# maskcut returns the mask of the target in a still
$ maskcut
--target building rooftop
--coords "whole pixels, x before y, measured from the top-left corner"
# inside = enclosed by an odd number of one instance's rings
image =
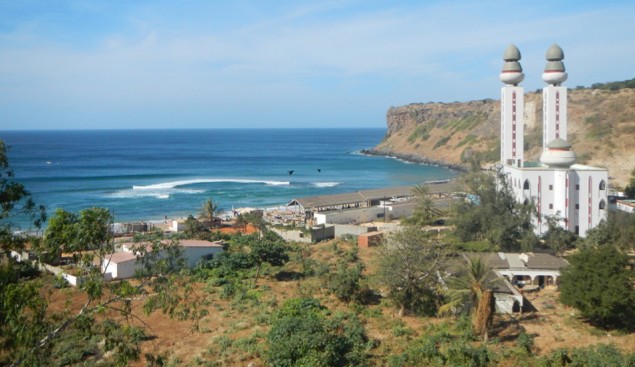
[[[356,192],[297,198],[290,201],[287,206],[299,205],[306,210],[318,209],[338,206],[362,204],[371,201],[396,198],[413,197],[412,191],[414,187],[409,186],[403,187],[396,187],[380,189],[362,190]],[[438,182],[426,183],[425,186],[428,187],[429,193],[433,195],[451,192],[455,190],[455,182]]]

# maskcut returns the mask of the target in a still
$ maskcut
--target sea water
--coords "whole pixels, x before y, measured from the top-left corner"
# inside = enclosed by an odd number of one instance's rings
[[[242,207],[266,208],[283,206],[294,198],[350,192],[357,190],[419,184],[428,181],[449,179],[457,175],[454,171],[441,167],[408,163],[385,157],[372,157],[359,154],[359,150],[373,147],[383,139],[385,129],[212,129],[206,130],[106,130],[58,131],[2,131],[0,136],[10,147],[8,155],[16,180],[25,185],[37,203],[46,205],[50,214],[57,208],[75,212],[90,207],[107,207],[115,214],[115,221],[155,220],[195,215],[203,202],[210,198],[223,210]]]

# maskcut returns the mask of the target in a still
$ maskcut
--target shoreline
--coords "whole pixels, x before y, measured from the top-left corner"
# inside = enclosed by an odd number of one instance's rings
[[[374,148],[363,149],[358,152],[363,155],[397,159],[405,162],[426,165],[438,166],[443,167],[459,172],[464,173],[468,172],[468,168],[466,166],[459,164],[454,164],[443,161],[439,161],[418,155],[414,154],[407,154],[388,151],[378,150]]]

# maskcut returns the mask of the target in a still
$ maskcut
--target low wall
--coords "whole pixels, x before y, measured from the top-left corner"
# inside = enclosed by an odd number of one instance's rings
[[[334,237],[340,237],[344,235],[350,235],[357,236],[361,234],[376,231],[376,227],[365,227],[356,225],[337,224],[333,225],[334,229]]]

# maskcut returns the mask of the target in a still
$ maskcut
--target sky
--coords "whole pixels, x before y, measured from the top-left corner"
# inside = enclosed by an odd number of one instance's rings
[[[387,108],[413,103],[465,101],[499,97],[501,84],[498,78],[504,49],[511,43],[520,48],[527,92],[544,87],[541,77],[546,50],[555,42],[564,49],[569,87],[635,78],[635,1],[470,1],[466,0],[412,1],[329,1],[182,1],[0,0],[0,130],[81,129],[373,127],[385,127]]]

